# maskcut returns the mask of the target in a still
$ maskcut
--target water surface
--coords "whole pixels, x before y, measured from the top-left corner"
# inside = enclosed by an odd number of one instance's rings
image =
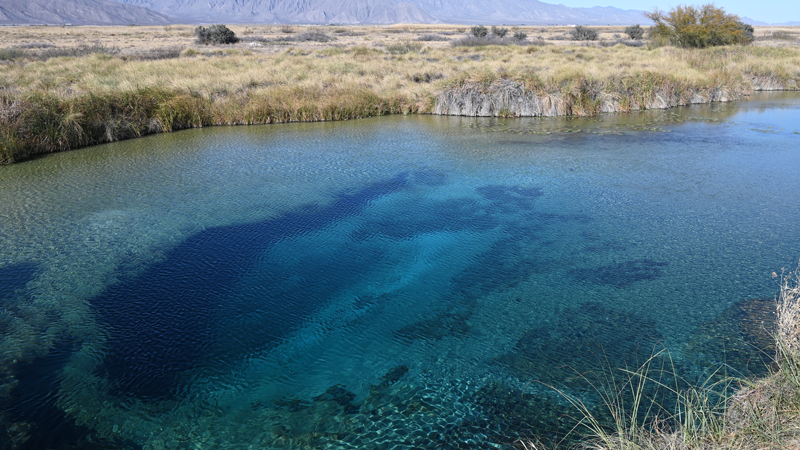
[[[745,376],[762,373],[770,354],[768,330],[776,285],[771,273],[796,266],[800,244],[794,236],[800,216],[795,197],[800,156],[800,96],[777,94],[755,97],[753,101],[590,118],[515,119],[397,116],[347,122],[190,130],[68,152],[0,168],[0,394],[3,428],[18,448],[489,448],[512,448],[516,439],[534,434],[557,440],[571,427],[572,408],[554,388],[596,406],[599,396],[586,385],[591,374],[637,366],[654,353],[667,348],[673,362],[667,375],[701,383],[719,368]]]

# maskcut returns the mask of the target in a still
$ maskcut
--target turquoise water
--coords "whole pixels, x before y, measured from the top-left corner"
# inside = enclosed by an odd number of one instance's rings
[[[771,273],[796,266],[800,251],[796,232],[800,217],[796,199],[800,153],[800,95],[775,94],[745,102],[581,119],[484,119],[449,117],[395,116],[347,122],[190,130],[57,154],[0,169],[0,422],[17,448],[513,448],[516,440],[532,435],[559,441],[572,426],[575,411],[554,387],[595,407],[599,396],[587,384],[593,375],[639,365],[654,353],[667,348],[673,363],[666,376],[678,375],[688,383],[702,382],[719,368],[745,376],[763,373],[769,356],[770,300],[778,287]]]

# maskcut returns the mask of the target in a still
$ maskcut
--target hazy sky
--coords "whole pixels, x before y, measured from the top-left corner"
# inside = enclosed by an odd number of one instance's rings
[[[800,0],[764,0],[760,1],[748,0],[724,0],[712,2],[717,6],[724,8],[726,12],[769,23],[779,23],[791,21],[800,21]],[[687,0],[683,1],[663,0],[539,0],[554,4],[562,4],[571,7],[611,6],[624,9],[633,9],[649,11],[656,7],[664,10],[668,10],[675,6],[682,5],[701,5],[710,2],[703,0]]]

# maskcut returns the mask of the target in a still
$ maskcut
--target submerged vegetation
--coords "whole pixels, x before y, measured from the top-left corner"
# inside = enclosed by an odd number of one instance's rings
[[[584,437],[576,447],[597,450],[690,450],[713,449],[794,449],[800,444],[800,307],[799,269],[782,275],[776,308],[776,325],[774,329],[775,352],[769,376],[752,380],[727,376],[728,368],[723,364],[697,385],[681,381],[677,375],[670,356],[665,350],[657,351],[638,368],[614,367],[609,364],[603,373],[584,372],[576,374],[594,388],[605,407],[602,416],[579,399],[557,389],[576,410],[578,424],[572,431]],[[522,442],[523,448],[541,450],[553,446],[534,441]]]

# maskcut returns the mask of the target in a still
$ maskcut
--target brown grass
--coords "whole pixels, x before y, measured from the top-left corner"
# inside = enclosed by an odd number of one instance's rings
[[[675,391],[680,399],[674,412],[660,406],[648,422],[635,421],[636,412],[630,410],[646,403],[646,399],[632,403],[624,410],[616,410],[616,398],[604,398],[617,419],[618,429],[609,430],[597,422],[579,400],[568,398],[584,416],[580,424],[589,430],[588,436],[576,448],[599,450],[754,450],[779,449],[794,450],[800,448],[800,286],[800,267],[793,272],[783,272],[776,306],[777,313],[775,337],[777,352],[771,375],[755,380],[728,379],[717,382],[712,386],[701,386]],[[609,387],[611,392],[642,388],[642,383],[659,383],[649,375],[649,361],[636,372],[625,372],[629,375],[622,383]],[[547,447],[536,441],[520,443],[523,449],[530,450],[543,450]]]
[[[601,112],[599,97],[613,100],[623,111],[656,90],[717,89],[749,94],[754,76],[768,77],[795,87],[800,80],[800,48],[785,39],[772,46],[760,35],[756,46],[695,50],[618,46],[587,45],[559,39],[568,34],[569,27],[518,27],[528,38],[547,45],[453,47],[448,41],[417,41],[420,36],[435,34],[452,40],[465,36],[467,28],[453,25],[400,25],[388,27],[292,27],[293,33],[285,33],[280,26],[231,26],[243,41],[235,45],[205,46],[194,44],[193,25],[176,25],[164,27],[0,27],[0,42],[6,43],[10,58],[0,65],[0,162],[11,162],[36,154],[192,126],[263,123],[308,120],[338,120],[390,113],[431,113],[441,91],[469,83],[487,84],[495,80],[515,80],[527,89],[559,99],[578,99],[567,113],[589,115]],[[125,108],[103,107],[108,114],[122,114],[114,120],[100,119],[97,111],[84,109],[98,105],[98,98],[112,99],[145,93],[152,96],[136,101],[147,105],[155,91],[160,103],[147,108],[156,115],[132,122]],[[278,40],[313,31],[335,38],[328,42]],[[68,48],[96,48],[102,51],[79,57],[46,57]],[[624,27],[598,27],[603,42],[613,44]],[[49,111],[38,116],[41,127],[33,125],[21,110]],[[95,132],[106,126],[108,133]]]

